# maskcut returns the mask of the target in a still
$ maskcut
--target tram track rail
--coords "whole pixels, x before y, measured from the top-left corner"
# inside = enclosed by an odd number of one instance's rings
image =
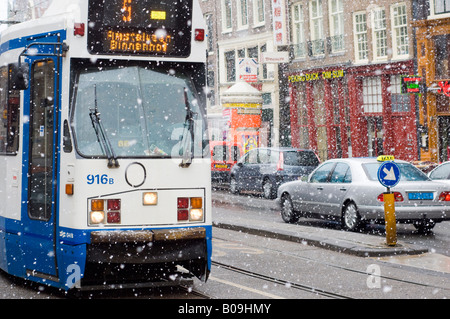
[[[325,290],[285,280],[275,278],[261,274],[256,273],[230,265],[225,264],[217,261],[212,261],[212,264],[218,267],[253,277],[269,281],[274,283],[283,284],[293,288],[314,293],[318,295],[329,297],[335,299],[352,299],[354,298]],[[366,271],[352,268],[332,263],[290,253],[290,252],[280,250],[266,247],[265,250],[302,260],[307,262],[311,262],[325,266],[365,276],[374,275]],[[446,291],[450,291],[450,288],[437,285],[405,279],[379,274],[378,276],[380,281],[391,281],[408,285],[436,289]],[[261,249],[262,248],[246,243],[250,247],[257,248]],[[236,242],[221,238],[220,240],[228,242]],[[398,267],[400,265],[391,264],[389,266]],[[387,262],[381,260],[380,264],[386,264]],[[423,269],[417,269],[417,271],[423,271]]]
[[[246,270],[241,268],[226,264],[215,261],[212,261],[212,265],[230,271],[254,278],[281,285],[295,289],[311,293],[311,294],[318,295],[326,297],[333,299],[353,299],[353,298],[340,294],[329,291],[322,289],[301,284],[277,278],[269,276],[255,272]]]

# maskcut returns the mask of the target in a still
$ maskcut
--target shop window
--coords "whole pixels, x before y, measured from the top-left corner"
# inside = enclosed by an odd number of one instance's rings
[[[299,94],[297,94],[298,116],[299,138],[299,148],[310,148],[309,141],[308,118],[306,95],[306,84],[300,84],[298,90]]]
[[[236,80],[236,65],[235,52],[234,50],[232,51],[225,52],[225,56],[226,72],[227,82],[235,82]]]
[[[391,99],[391,103],[392,111],[395,112],[409,112],[411,108],[411,99],[409,94],[401,94],[401,79],[399,75],[393,75],[395,76],[391,76],[391,83],[390,87]]]
[[[363,105],[365,113],[381,113],[382,109],[383,99],[381,85],[381,77],[370,77],[368,78],[364,78],[362,82],[363,84]]]
[[[324,85],[322,81],[319,81],[315,83],[313,90],[314,94],[314,104],[315,122],[317,134],[317,142],[318,152],[319,158],[323,161],[328,159],[328,149],[327,122],[327,117],[325,104],[324,97]]]

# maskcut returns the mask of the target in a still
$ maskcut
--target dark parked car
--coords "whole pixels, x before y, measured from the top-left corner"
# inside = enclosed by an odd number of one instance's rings
[[[291,148],[256,148],[246,153],[231,170],[230,175],[230,189],[232,193],[237,193],[240,191],[253,191],[262,192],[265,198],[272,199],[276,197],[278,187],[283,183],[296,180],[306,176],[316,168],[320,162],[318,157],[312,150],[308,150]]]

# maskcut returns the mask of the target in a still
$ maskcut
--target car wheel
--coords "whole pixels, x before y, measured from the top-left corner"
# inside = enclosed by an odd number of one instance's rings
[[[349,202],[344,208],[342,216],[342,224],[345,229],[351,231],[356,231],[360,227],[361,219],[356,206],[354,202]]]
[[[298,220],[298,216],[294,210],[294,209],[291,198],[288,194],[286,194],[281,197],[281,216],[284,222],[289,223],[293,223],[297,221]]]
[[[268,199],[272,199],[275,198],[274,189],[274,188],[271,182],[268,178],[265,178],[262,186],[264,198]]]
[[[234,194],[237,194],[239,191],[236,179],[233,177],[231,177],[230,182],[230,192]]]

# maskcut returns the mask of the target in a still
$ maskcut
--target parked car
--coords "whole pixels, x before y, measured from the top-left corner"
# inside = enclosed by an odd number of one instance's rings
[[[251,150],[244,155],[232,169],[230,175],[230,189],[232,193],[237,193],[240,191],[253,191],[262,192],[265,198],[272,199],[276,197],[278,187],[283,183],[301,178],[306,176],[318,166],[320,162],[318,157],[312,150],[308,150],[291,148],[257,148]]]
[[[243,151],[241,146],[236,143],[221,141],[210,141],[211,161],[211,178],[213,182],[224,183],[229,183],[230,172],[231,168],[236,164],[239,158],[243,155]]]
[[[441,164],[428,173],[429,178],[433,180],[450,184],[450,161],[448,161]]]
[[[310,174],[306,181],[297,181],[284,184],[279,188],[277,199],[281,208],[281,214],[284,222],[295,222],[301,215],[339,220],[345,229],[355,231],[366,222],[384,223],[384,211],[383,194],[387,190],[379,182],[377,176],[378,168],[382,164],[375,159],[365,158],[353,158],[349,159],[335,159],[326,161]],[[434,227],[435,223],[450,219],[450,185],[432,181],[421,171],[408,162],[395,160],[401,175],[399,183],[390,190],[394,192],[396,203],[395,201],[396,222],[401,223],[412,223],[420,232],[428,232]]]

